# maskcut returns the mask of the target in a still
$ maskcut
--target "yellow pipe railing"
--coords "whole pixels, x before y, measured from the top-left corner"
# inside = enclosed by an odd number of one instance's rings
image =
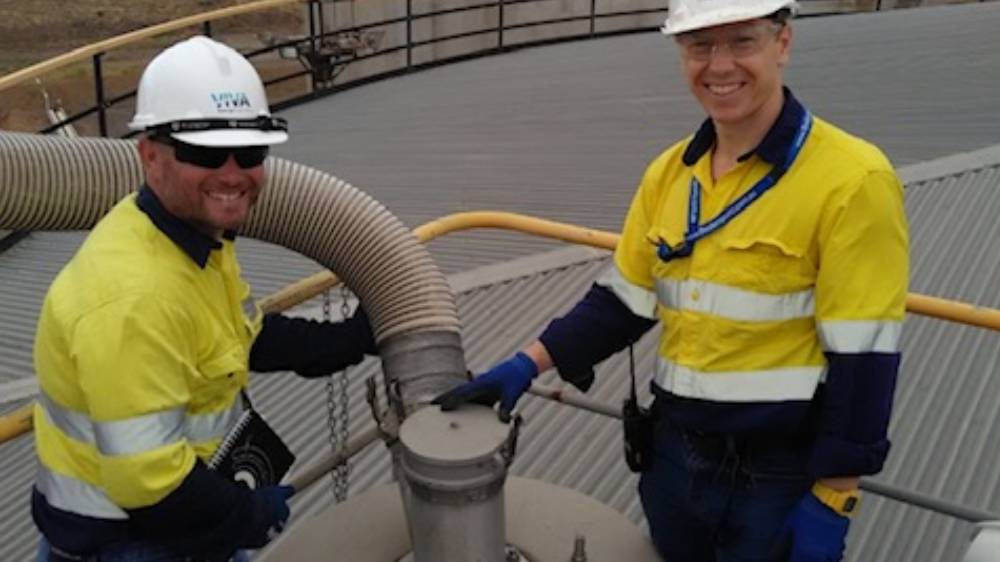
[[[95,55],[105,53],[136,42],[207,22],[279,7],[286,5],[304,2],[306,0],[261,0],[254,2],[205,12],[140,29],[81,47],[64,54],[0,77],[0,91],[16,85],[24,83],[52,71],[89,59]]]
[[[421,225],[414,230],[415,235],[421,242],[426,242],[449,233],[476,228],[494,228],[518,231],[573,243],[603,248],[613,249],[617,243],[619,236],[613,233],[507,212],[475,211],[452,214]],[[308,300],[339,284],[339,280],[331,271],[323,271],[292,284],[261,300],[259,304],[265,312],[274,312],[284,310]]]
[[[415,235],[422,243],[450,233],[477,228],[494,228],[517,231],[572,243],[613,250],[620,238],[619,234],[507,212],[476,211],[452,214],[421,225],[414,230]],[[1000,310],[976,306],[965,303],[918,294],[910,293],[905,301],[908,312],[968,325],[1000,331]],[[265,312],[276,312],[284,310],[313,298],[339,283],[339,279],[330,271],[322,271],[290,285],[262,299],[259,303]],[[5,416],[0,417],[0,444],[31,430],[31,403]]]
[[[33,426],[33,401],[7,414],[0,417],[0,444],[28,432],[32,430]]]
[[[505,212],[476,211],[452,214],[424,224],[413,230],[418,239],[425,242],[448,233],[475,228],[496,228],[516,231],[614,251],[620,236],[615,233],[584,228],[579,226]],[[1000,310],[914,293],[910,293],[906,300],[906,311],[916,314],[993,330],[1000,331]],[[261,301],[262,308],[269,311],[284,310],[320,294],[340,282],[330,271],[324,271],[299,281],[282,289]]]

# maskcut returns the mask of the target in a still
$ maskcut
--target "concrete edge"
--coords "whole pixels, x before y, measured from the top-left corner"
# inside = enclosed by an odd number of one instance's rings
[[[447,280],[456,294],[465,292],[478,288],[532,276],[547,271],[568,267],[579,264],[606,259],[611,255],[611,251],[585,246],[571,245],[569,247],[543,252],[450,275]]]
[[[973,151],[959,153],[899,168],[897,172],[901,180],[906,186],[969,172],[985,168],[1000,166],[1000,144],[991,146]]]

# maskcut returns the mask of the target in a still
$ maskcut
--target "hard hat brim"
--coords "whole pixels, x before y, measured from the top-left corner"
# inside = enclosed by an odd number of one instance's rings
[[[745,11],[741,13],[736,13],[729,17],[714,17],[690,18],[683,23],[678,25],[672,25],[665,23],[660,30],[663,35],[671,36],[701,29],[736,23],[758,19],[770,15],[774,11],[764,11],[760,13]]]
[[[675,22],[669,15],[660,29],[662,35],[671,36],[691,31],[757,19],[767,17],[782,9],[789,9],[793,17],[798,11],[798,3],[792,0],[785,1],[752,3],[735,5],[718,9],[695,15],[687,15]]]
[[[171,137],[187,144],[210,147],[263,146],[269,146],[283,143],[288,140],[288,134],[284,131],[265,131],[246,129],[216,129],[212,130],[171,133]]]

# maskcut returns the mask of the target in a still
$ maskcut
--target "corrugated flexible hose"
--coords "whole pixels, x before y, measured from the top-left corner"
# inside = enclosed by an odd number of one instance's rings
[[[241,234],[285,247],[311,258],[335,273],[358,295],[371,319],[390,395],[398,413],[404,416],[434,396],[465,380],[465,366],[456,309],[450,287],[425,248],[401,222],[373,198],[329,174],[279,158],[270,158],[267,163],[267,185]],[[138,188],[144,178],[134,142],[104,138],[73,139],[0,131],[0,230],[88,230],[121,198]]]

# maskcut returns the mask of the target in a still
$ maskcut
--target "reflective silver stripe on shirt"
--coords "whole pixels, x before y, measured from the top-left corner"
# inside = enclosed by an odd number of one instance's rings
[[[73,439],[96,447],[105,455],[113,456],[139,453],[177,442],[186,437],[193,444],[221,438],[233,427],[244,410],[242,401],[237,397],[229,408],[218,413],[185,416],[183,407],[118,421],[93,423],[87,415],[64,408],[56,404],[44,394],[40,392],[38,400],[50,422],[63,433]]]
[[[900,344],[902,332],[902,322],[896,321],[821,321],[818,325],[819,336],[824,350],[837,353],[864,353],[871,352],[896,353],[900,351]]]
[[[235,424],[243,412],[243,404],[238,396],[227,410],[211,414],[195,415],[188,415],[185,421],[184,433],[190,443],[199,443],[223,437]]]
[[[777,295],[762,293],[695,279],[680,281],[668,279],[657,279],[656,285],[659,301],[665,308],[698,312],[740,321],[759,322],[780,321],[813,316],[815,309],[814,293],[812,289]]]
[[[105,455],[111,456],[128,455],[145,452],[180,441],[184,438],[184,408],[172,409],[119,420],[94,423],[98,449]]]
[[[679,396],[721,402],[766,402],[792,400],[812,400],[817,385],[825,373],[825,366],[806,366],[753,371],[715,372],[701,372],[676,363],[662,357],[657,358],[657,383],[662,389]]]
[[[656,293],[630,282],[623,277],[616,266],[612,265],[597,279],[596,283],[613,291],[624,304],[636,315],[657,321],[656,308]]]
[[[47,396],[43,391],[38,394],[38,403],[42,408],[47,418],[60,432],[77,441],[91,445],[96,445],[95,435],[93,425],[89,417],[82,413],[73,411],[58,405]]]
[[[39,464],[37,472],[36,483],[37,488],[51,506],[66,511],[86,516],[108,519],[128,519],[127,514],[110,500],[103,491],[98,488],[80,480],[56,473]]]

